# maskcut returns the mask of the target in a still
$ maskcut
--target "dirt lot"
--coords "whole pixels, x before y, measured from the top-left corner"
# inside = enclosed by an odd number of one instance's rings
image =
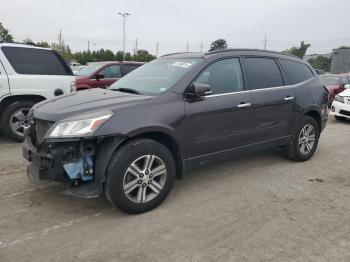
[[[350,261],[350,122],[340,123],[331,119],[321,138],[318,150],[311,162],[299,163],[288,160],[277,150],[242,157],[231,162],[192,171],[181,181],[176,181],[175,186],[168,198],[160,207],[148,213],[140,215],[126,215],[113,208],[103,199],[88,200],[69,197],[60,193],[61,185],[38,189],[28,183],[25,173],[25,162],[21,156],[21,146],[0,137],[0,261],[176,261]]]

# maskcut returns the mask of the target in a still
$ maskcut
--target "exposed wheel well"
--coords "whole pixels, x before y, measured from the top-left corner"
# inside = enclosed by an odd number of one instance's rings
[[[6,106],[13,103],[13,102],[20,101],[24,101],[22,100],[28,101],[39,102],[45,100],[46,98],[42,96],[38,95],[16,95],[12,96],[9,96],[4,98],[0,103],[0,112],[2,112]]]
[[[304,115],[307,115],[313,118],[317,121],[319,128],[321,131],[322,124],[321,117],[319,113],[317,111],[313,110],[308,112]]]
[[[183,170],[184,168],[181,154],[180,149],[176,141],[170,136],[166,134],[159,132],[147,132],[149,133],[144,133],[130,138],[130,139],[141,138],[146,138],[154,140],[166,146],[172,154],[174,157],[176,164],[176,178],[181,179],[183,175]],[[130,140],[128,139],[121,144],[123,144],[128,141]]]

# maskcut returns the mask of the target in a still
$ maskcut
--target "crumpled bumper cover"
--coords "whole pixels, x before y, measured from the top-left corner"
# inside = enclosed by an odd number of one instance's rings
[[[72,159],[77,159],[80,155],[79,148],[81,141],[62,141],[53,143],[45,146],[44,149],[39,150],[33,144],[30,136],[26,136],[23,143],[22,152],[24,158],[30,162],[27,169],[27,175],[30,181],[37,184],[41,184],[44,181],[58,181],[70,184],[72,185],[72,181],[68,176],[64,168],[64,163]],[[64,193],[80,197],[89,198],[99,197],[103,192],[103,185],[106,180],[106,175],[109,162],[113,154],[118,147],[127,137],[121,136],[114,136],[112,137],[105,137],[95,142],[96,152],[94,156],[93,178],[92,181],[81,183],[77,186],[72,187]]]
[[[39,152],[35,146],[31,142],[30,137],[25,137],[25,141],[23,142],[22,151],[23,156],[26,160],[30,162],[27,168],[27,176],[33,183],[37,183],[42,180],[55,181],[67,181],[64,177],[64,171],[62,163],[63,154],[66,153],[60,148],[56,149],[49,153],[43,152]]]

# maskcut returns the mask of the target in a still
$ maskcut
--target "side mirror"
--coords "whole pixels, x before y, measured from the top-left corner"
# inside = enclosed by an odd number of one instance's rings
[[[345,83],[344,88],[350,89],[350,84],[346,84]]]
[[[104,74],[102,73],[97,73],[95,77],[98,82],[99,80],[104,78]]]
[[[209,85],[197,82],[194,82],[189,88],[187,93],[186,91],[186,95],[196,98],[203,98],[208,95],[212,94],[212,91],[210,86]]]

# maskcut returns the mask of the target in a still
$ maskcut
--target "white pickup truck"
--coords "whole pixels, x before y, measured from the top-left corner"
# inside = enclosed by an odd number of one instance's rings
[[[24,44],[4,43],[0,42],[0,128],[5,135],[20,143],[23,139],[24,129],[29,126],[28,117],[29,110],[35,104],[46,99],[52,99],[56,97],[74,92],[76,88],[75,79],[71,70],[64,60],[54,51],[50,49]]]

